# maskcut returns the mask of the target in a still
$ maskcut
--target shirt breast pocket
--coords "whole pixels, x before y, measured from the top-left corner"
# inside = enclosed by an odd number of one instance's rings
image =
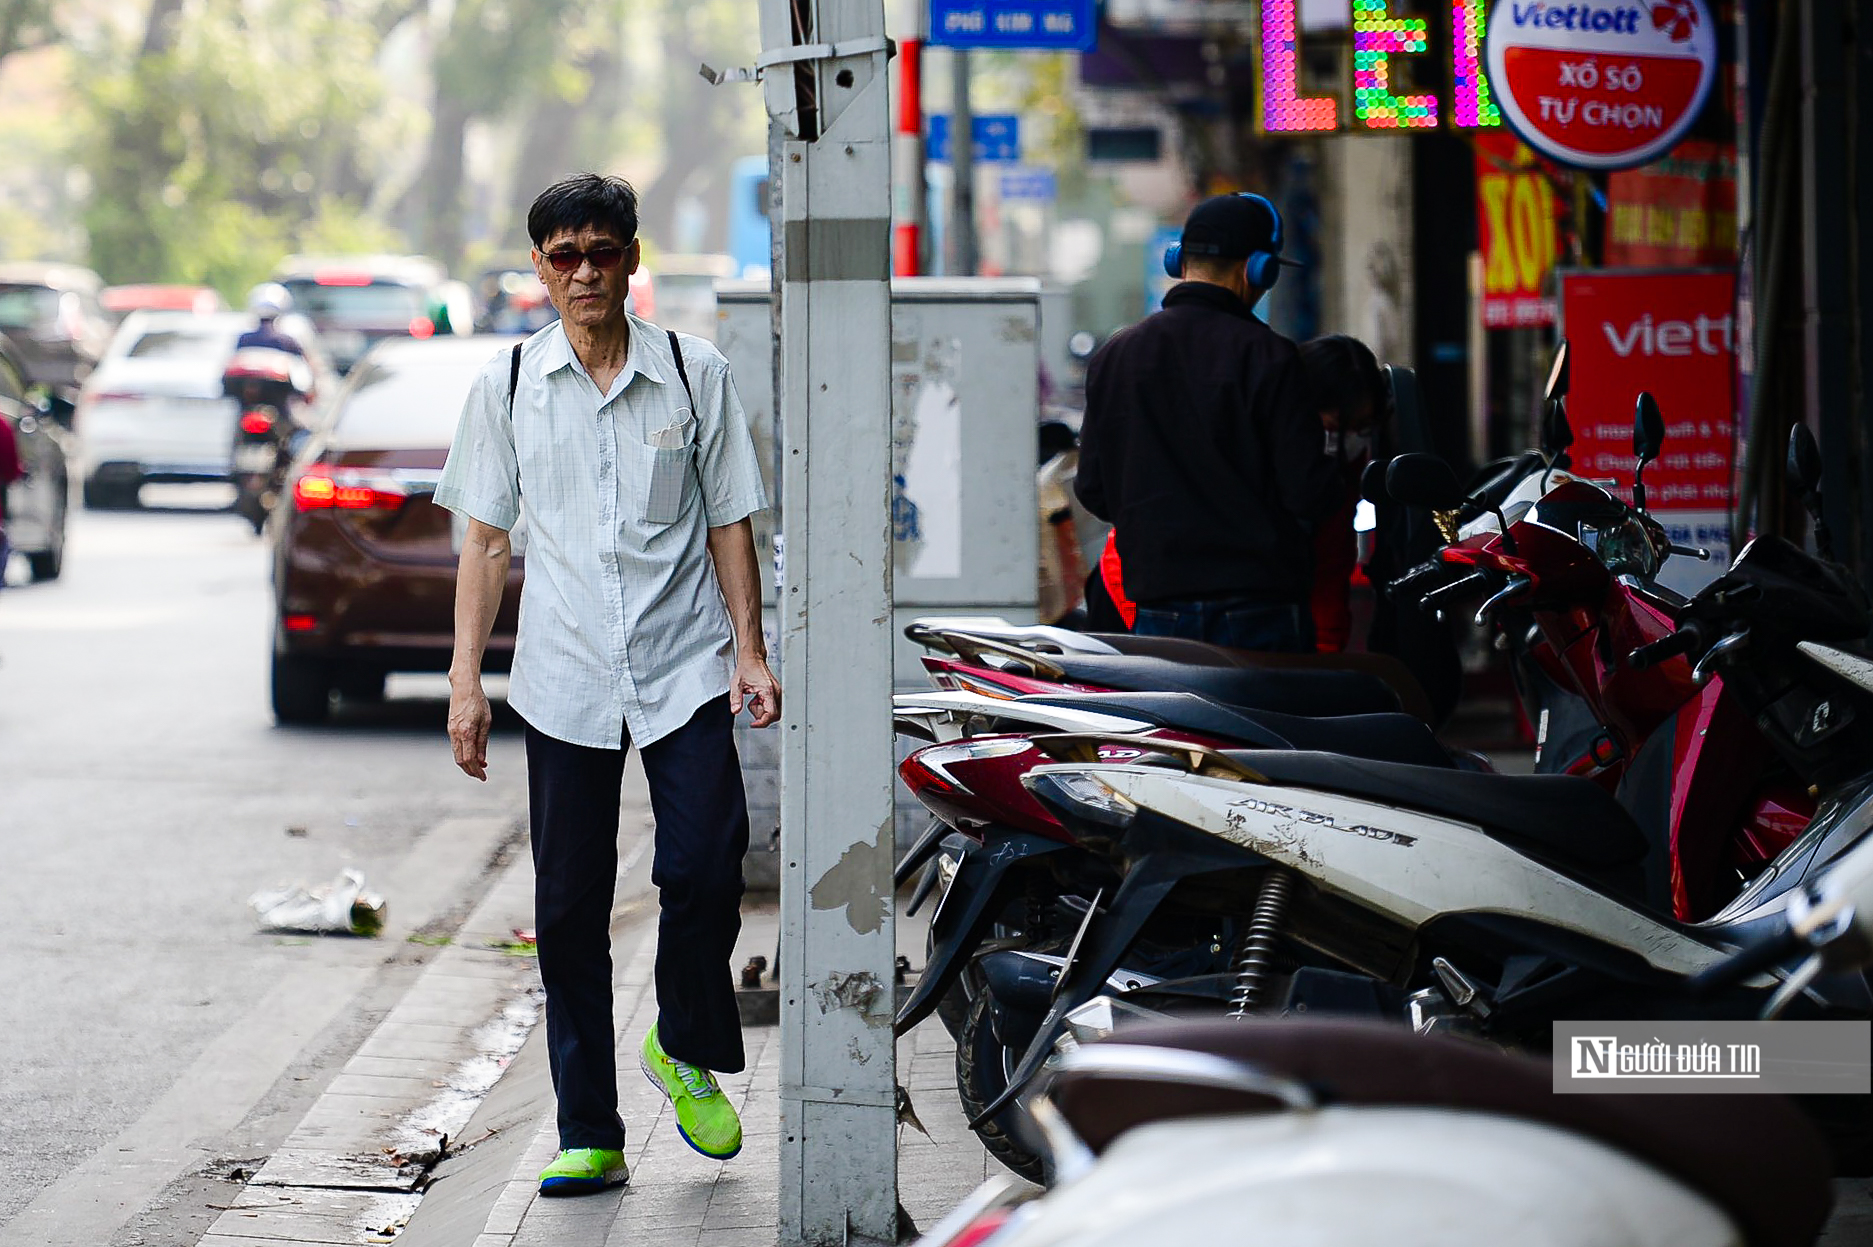
[[[674,447],[640,444],[638,451],[647,483],[642,516],[644,522],[652,524],[669,524],[679,519],[698,488],[694,464],[696,451],[692,427],[691,440],[686,444]]]

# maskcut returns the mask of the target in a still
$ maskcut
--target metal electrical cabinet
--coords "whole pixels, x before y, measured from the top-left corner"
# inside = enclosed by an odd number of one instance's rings
[[[1040,283],[1026,279],[911,278],[894,280],[892,297],[894,632],[897,642],[895,672],[899,687],[924,688],[918,648],[901,639],[902,624],[920,614],[990,614],[1032,622],[1038,599],[1037,430],[1042,341]],[[758,550],[768,556],[785,500],[775,495],[780,449],[774,418],[772,344],[768,289],[755,283],[718,282],[716,343],[726,357],[753,430],[775,508],[757,528]]]

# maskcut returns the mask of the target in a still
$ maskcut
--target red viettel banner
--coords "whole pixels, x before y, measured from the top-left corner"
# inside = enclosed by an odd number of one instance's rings
[[[1544,156],[1575,167],[1614,169],[1645,163],[1669,150],[1694,121],[1711,88],[1717,65],[1717,33],[1705,0],[1496,0],[1487,28],[1486,56],[1489,81],[1496,87],[1504,116],[1516,133]]]
[[[1478,247],[1483,260],[1482,320],[1486,329],[1500,329],[1552,325],[1555,319],[1554,301],[1546,286],[1558,251],[1557,205],[1548,178],[1530,150],[1511,135],[1481,132],[1475,136]]]
[[[1575,473],[1591,479],[1612,479],[1620,496],[1630,498],[1634,467],[1633,418],[1638,394],[1649,391],[1658,402],[1667,430],[1660,458],[1645,470],[1648,506],[1678,544],[1710,547],[1714,558],[1706,564],[1674,557],[1660,580],[1684,592],[1692,591],[1727,565],[1735,391],[1735,280],[1732,272],[1698,271],[1565,272],[1560,282],[1562,323],[1569,344],[1571,383],[1566,407],[1577,440],[1571,451]]]

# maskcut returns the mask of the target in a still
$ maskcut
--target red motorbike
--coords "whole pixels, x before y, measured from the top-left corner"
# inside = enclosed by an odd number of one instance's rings
[[[1695,624],[1681,626],[1686,599],[1655,582],[1666,558],[1704,553],[1673,547],[1662,527],[1644,512],[1643,468],[1657,456],[1664,426],[1652,398],[1641,395],[1635,434],[1639,473],[1633,505],[1578,477],[1561,480],[1529,506],[1510,509],[1498,526],[1445,547],[1440,562],[1459,576],[1434,593],[1446,603],[1471,591],[1489,594],[1476,619],[1495,625],[1512,654],[1530,718],[1541,725],[1542,771],[1580,775],[1602,783],[1669,854],[1660,856],[1659,877],[1648,881],[1652,902],[1684,922],[1713,915],[1807,825],[1816,809],[1810,792],[1776,756],[1762,733],[1716,674],[1724,657],[1748,643],[1747,631],[1710,639]],[[1396,499],[1448,513],[1469,502],[1446,465],[1426,455],[1395,459],[1387,470],[1387,486]],[[1701,653],[1694,667],[1683,655]]]

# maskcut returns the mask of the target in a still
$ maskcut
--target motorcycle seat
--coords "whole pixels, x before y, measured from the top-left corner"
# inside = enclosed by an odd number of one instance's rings
[[[1318,718],[1288,715],[1264,710],[1234,709],[1185,692],[1032,694],[1018,700],[1119,715],[1147,720],[1156,726],[1193,732],[1259,748],[1318,750],[1429,767],[1451,768],[1452,760],[1423,722],[1403,713],[1346,715]]]
[[[1398,712],[1401,705],[1395,693],[1381,680],[1364,672],[1262,669],[1198,666],[1148,656],[1064,654],[1047,656],[1071,682],[1130,692],[1187,692],[1233,706],[1301,716],[1330,716]]]
[[[1185,638],[1142,636],[1130,633],[1114,634],[1099,633],[1090,635],[1108,645],[1120,655],[1154,657],[1194,665],[1235,668],[1260,667],[1250,652]]]
[[[1623,807],[1597,783],[1573,776],[1507,775],[1436,769],[1390,762],[1355,759],[1323,752],[1233,750],[1224,752],[1275,782],[1358,796],[1480,825],[1494,838],[1535,848],[1588,866],[1616,866],[1641,860],[1648,850],[1647,837]]]
[[[1791,1247],[1813,1242],[1830,1210],[1832,1163],[1825,1143],[1801,1111],[1783,1097],[1751,1095],[1555,1095],[1550,1063],[1463,1040],[1419,1036],[1402,1027],[1368,1022],[1286,1018],[1177,1021],[1127,1027],[1108,1043],[1212,1053],[1307,1085],[1324,1104],[1435,1108],[1521,1118],[1595,1139],[1666,1172],[1728,1211],[1756,1247]],[[1070,1068],[1054,1076],[1048,1095],[1082,1139],[1097,1152],[1126,1130],[1152,1121],[1269,1111],[1279,1105],[1253,1093]]]

